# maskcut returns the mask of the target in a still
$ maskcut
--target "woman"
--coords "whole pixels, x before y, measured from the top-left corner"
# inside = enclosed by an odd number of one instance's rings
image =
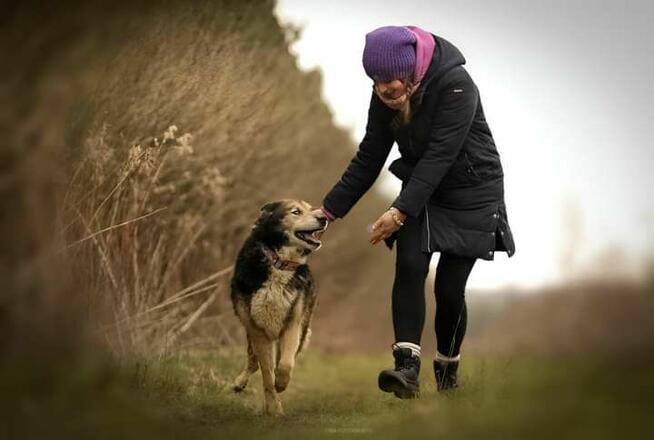
[[[320,209],[331,221],[344,217],[376,180],[394,142],[398,143],[401,157],[391,163],[388,169],[402,181],[402,190],[389,208],[373,224],[369,241],[374,245],[383,239],[390,250],[397,240],[395,274],[392,292],[392,310],[395,339],[393,346],[395,368],[382,371],[378,379],[380,388],[401,398],[417,397],[419,389],[420,342],[425,316],[424,285],[433,251],[440,253],[435,280],[437,353],[433,365],[438,391],[456,387],[460,350],[466,327],[465,285],[476,259],[494,260],[494,251],[506,251],[510,258],[515,250],[504,201],[502,165],[483,111],[477,87],[463,66],[465,59],[459,50],[447,40],[414,26],[384,26],[367,34],[363,58],[364,71],[373,81],[366,133],[356,153],[340,179],[324,198]]]

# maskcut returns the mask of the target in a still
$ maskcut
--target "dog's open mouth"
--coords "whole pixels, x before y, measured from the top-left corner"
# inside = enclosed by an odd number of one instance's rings
[[[301,231],[295,231],[295,236],[305,242],[313,246],[317,246],[321,244],[320,239],[326,228],[322,227],[317,229]]]

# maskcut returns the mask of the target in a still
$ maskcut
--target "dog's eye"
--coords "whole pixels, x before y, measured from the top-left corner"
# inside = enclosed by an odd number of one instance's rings
[[[295,209],[290,212],[295,215],[300,215],[302,211],[301,210],[296,208],[297,209]]]

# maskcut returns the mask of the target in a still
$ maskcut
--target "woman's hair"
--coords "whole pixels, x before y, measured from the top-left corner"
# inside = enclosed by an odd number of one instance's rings
[[[405,125],[409,123],[411,119],[411,106],[410,97],[406,102],[405,106],[400,111],[400,117],[401,123]]]
[[[407,99],[404,108],[400,110],[400,117],[401,123],[405,125],[409,123],[412,115],[411,110],[411,97],[414,91],[415,91],[414,86],[414,79],[412,74],[411,76],[403,81],[407,85],[412,88],[411,95]]]

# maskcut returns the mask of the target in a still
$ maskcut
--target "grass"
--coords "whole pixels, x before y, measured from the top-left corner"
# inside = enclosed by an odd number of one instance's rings
[[[110,366],[62,367],[54,373],[33,374],[32,370],[13,365],[13,371],[4,371],[2,377],[10,383],[3,392],[4,438],[225,438],[407,438],[411,436],[460,439],[519,438],[641,438],[653,406],[650,396],[654,388],[654,375],[651,370],[635,369],[628,370],[588,360],[559,361],[523,358],[467,357],[461,373],[462,388],[450,395],[436,392],[429,359],[425,358],[421,374],[421,398],[409,402],[377,390],[376,377],[379,370],[390,366],[390,355],[326,355],[313,350],[300,360],[289,389],[282,395],[286,416],[276,418],[261,414],[262,395],[260,373],[255,374],[244,393],[236,394],[231,391],[230,382],[240,369],[245,357],[239,353],[196,353],[180,355],[156,362],[131,363],[118,370]]]

